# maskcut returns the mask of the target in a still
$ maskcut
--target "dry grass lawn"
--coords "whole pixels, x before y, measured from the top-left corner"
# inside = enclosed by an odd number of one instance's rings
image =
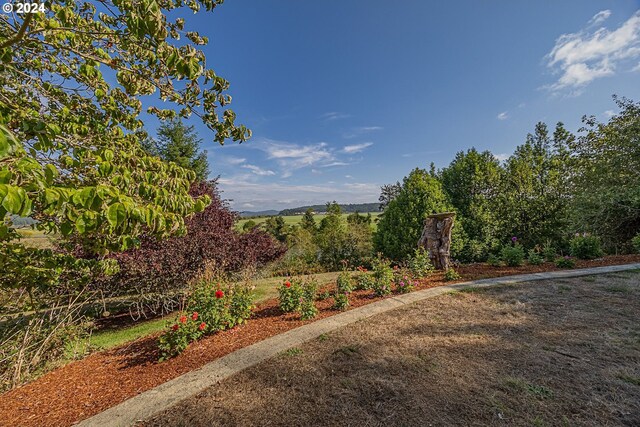
[[[387,426],[497,425],[536,426],[639,426],[640,419],[640,271],[599,276],[532,283],[472,292],[459,292],[414,304],[347,327],[283,354],[231,378],[143,424],[150,426],[346,425]]]

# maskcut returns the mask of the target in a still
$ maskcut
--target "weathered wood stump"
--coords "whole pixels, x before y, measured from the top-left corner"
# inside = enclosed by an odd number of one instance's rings
[[[450,256],[451,230],[454,224],[455,212],[447,212],[437,214],[429,215],[425,220],[422,234],[418,243],[418,247],[425,247],[427,250],[432,263],[436,269],[445,270],[449,269]]]

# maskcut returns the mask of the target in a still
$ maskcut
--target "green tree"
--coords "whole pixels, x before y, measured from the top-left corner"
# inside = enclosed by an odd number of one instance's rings
[[[231,100],[227,92],[230,83],[205,66],[205,55],[199,48],[207,39],[192,31],[185,31],[185,21],[175,9],[211,10],[223,0],[143,0],[131,1],[101,0],[97,2],[51,0],[43,13],[0,15],[0,220],[0,261],[0,287],[19,288],[32,298],[15,303],[19,310],[33,306],[39,296],[47,295],[63,306],[78,302],[78,292],[69,292],[69,287],[84,288],[89,279],[78,282],[75,278],[87,276],[81,271],[99,272],[113,270],[106,262],[93,267],[52,251],[24,248],[10,225],[10,215],[30,216],[38,221],[36,228],[67,239],[71,238],[87,252],[103,256],[109,251],[134,247],[143,233],[161,237],[184,234],[184,217],[203,210],[209,202],[209,197],[192,198],[187,191],[196,177],[194,172],[150,155],[143,150],[142,143],[147,137],[141,118],[143,99],[150,100],[146,112],[162,120],[196,115],[213,131],[213,139],[221,144],[228,139],[242,142],[250,137],[249,129],[235,123],[235,115],[227,106]],[[13,338],[19,342],[24,337],[48,336],[49,332],[40,334],[21,328]],[[40,344],[29,343],[11,356],[22,355],[27,348],[38,348]],[[33,360],[36,365],[47,359],[36,355]],[[22,360],[23,372],[27,372],[30,361]],[[52,333],[66,329],[53,324]]]
[[[450,165],[439,172],[443,187],[458,214],[456,218],[456,227],[463,229],[466,236],[460,256],[461,261],[484,261],[491,250],[496,247],[501,236],[498,236],[497,197],[500,191],[502,172],[499,161],[488,151],[480,152],[473,148],[465,152],[458,152]]]
[[[244,232],[247,232],[253,230],[257,225],[255,221],[251,220],[247,220],[243,225],[243,227],[242,228]]]
[[[503,241],[507,242],[512,236],[518,237],[521,243],[527,247],[545,244],[550,241],[557,246],[562,246],[566,240],[568,229],[568,188],[564,173],[563,157],[556,154],[553,148],[553,141],[549,136],[547,126],[543,123],[537,123],[534,134],[529,134],[524,144],[516,148],[515,152],[506,162],[503,183],[499,198],[499,211]],[[558,123],[556,135],[564,135],[562,123]]]
[[[563,144],[564,150],[570,153],[569,164],[571,169],[572,195],[571,216],[573,227],[572,231],[593,233],[600,237],[608,250],[617,252],[631,250],[631,240],[640,230],[640,104],[625,98],[620,99],[614,96],[614,100],[620,109],[619,113],[611,118],[607,123],[600,123],[593,117],[587,117],[583,119],[585,126],[580,136],[576,139],[569,139]]]
[[[181,118],[173,118],[161,124],[157,132],[158,140],[150,139],[144,141],[143,146],[147,152],[160,158],[167,162],[172,162],[183,168],[191,170],[196,173],[196,179],[200,181],[207,180],[209,173],[209,166],[207,158],[207,151],[199,151],[202,141],[195,132],[194,126],[188,126],[184,124]]]
[[[427,215],[452,210],[451,206],[439,180],[423,169],[416,168],[408,176],[403,179],[402,187],[395,199],[389,202],[378,223],[378,228],[374,238],[375,248],[386,256],[396,260],[403,260],[412,254],[422,233],[424,220]]]
[[[272,216],[267,219],[264,223],[265,232],[266,231],[279,241],[283,243],[287,241],[287,237],[291,234],[291,227],[286,224],[284,218],[281,216]]]
[[[372,218],[370,212],[366,215],[362,215],[358,212],[357,211],[347,216],[347,223],[351,225],[366,225],[370,226],[372,222]]]
[[[305,230],[310,231],[308,232],[314,233],[317,229],[316,221],[315,221],[313,209],[312,208],[308,208],[302,218],[300,223],[300,227]]]

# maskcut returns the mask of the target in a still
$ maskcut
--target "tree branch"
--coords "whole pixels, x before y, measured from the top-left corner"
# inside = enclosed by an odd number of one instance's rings
[[[3,49],[12,45],[20,41],[23,37],[33,17],[33,13],[28,13],[15,37],[11,39],[7,40],[0,45],[0,49]]]

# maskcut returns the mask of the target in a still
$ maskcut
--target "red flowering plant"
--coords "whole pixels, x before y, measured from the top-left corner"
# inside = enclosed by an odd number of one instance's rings
[[[412,278],[411,270],[402,268],[396,271],[394,275],[394,282],[396,289],[399,293],[407,293],[413,291],[418,282]]]
[[[362,266],[357,267],[357,271],[352,278],[354,283],[354,290],[368,290],[372,289],[374,280],[370,272]]]
[[[159,337],[158,344],[161,354],[160,360],[166,360],[179,354],[187,348],[190,343],[200,338],[204,333],[206,326],[205,322],[198,322],[198,313],[195,312],[188,316],[184,313],[178,316],[175,322],[173,322],[166,332]],[[200,326],[205,325],[204,328]]]
[[[279,306],[282,311],[286,313],[292,312],[298,310],[303,291],[302,287],[302,283],[300,279],[288,278],[278,286],[279,300]]]
[[[189,343],[205,335],[209,335],[219,331],[233,327],[244,322],[250,317],[253,306],[253,300],[252,289],[247,286],[236,285],[234,286],[202,280],[196,283],[186,302],[186,312],[179,315],[176,321],[159,339],[159,345],[161,352],[161,360],[165,360],[178,354],[186,349]]]

